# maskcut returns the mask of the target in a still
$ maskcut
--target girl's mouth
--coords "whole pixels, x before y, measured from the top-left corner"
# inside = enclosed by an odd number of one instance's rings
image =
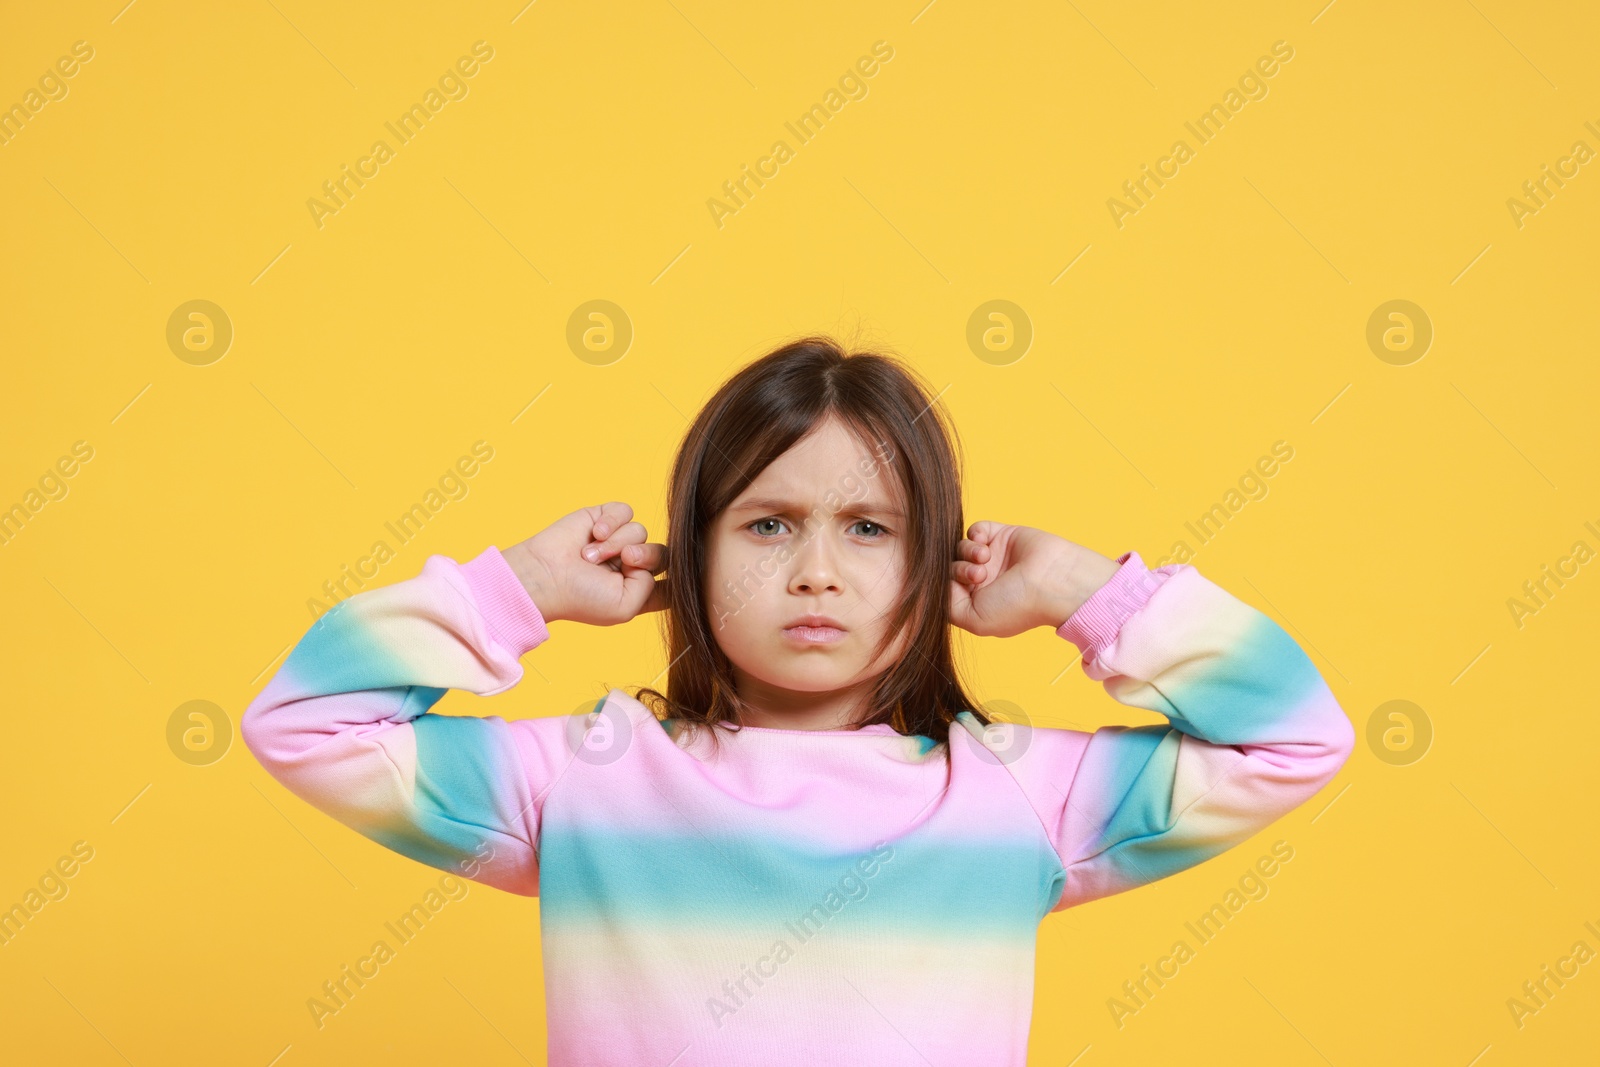
[[[791,640],[804,645],[818,645],[831,644],[842,640],[846,631],[830,626],[795,626],[783,629],[783,634]]]

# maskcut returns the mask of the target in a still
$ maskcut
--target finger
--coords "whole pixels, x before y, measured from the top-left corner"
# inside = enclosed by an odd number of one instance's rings
[[[958,544],[958,556],[963,559],[979,563],[986,562],[992,551],[989,545],[981,543],[971,539],[963,538]]]
[[[612,558],[618,554],[623,547],[644,542],[649,536],[644,526],[637,522],[629,522],[624,524],[607,539],[598,539],[585,546],[581,553],[585,559],[596,562]]]
[[[657,575],[665,568],[666,554],[666,545],[658,543],[624,545],[618,557],[627,569],[644,570]]]
[[[957,561],[952,563],[951,573],[953,580],[972,586],[981,585],[987,575],[986,568],[982,565],[969,562]]]
[[[623,502],[612,501],[589,509],[593,520],[591,535],[597,540],[604,540],[615,530],[632,519],[633,513],[630,505]]]
[[[595,563],[615,556],[624,546],[641,543],[648,539],[648,534],[644,526],[637,522],[626,522],[612,536],[602,541],[586,546],[582,551],[583,557]]]
[[[953,583],[948,612],[948,618],[951,623],[969,631],[976,625],[972,610],[972,601],[968,590],[959,583]]]
[[[608,538],[606,543],[614,545],[619,549],[625,546],[640,544],[648,540],[648,534],[646,528],[640,523],[635,520],[624,524]]]
[[[646,611],[664,611],[670,607],[670,587],[667,579],[660,579],[653,582],[651,596],[647,599],[645,607]]]
[[[631,570],[625,573],[625,580],[629,585],[630,589],[636,596],[644,581],[649,583],[648,589],[637,614],[666,610],[670,606],[668,592],[667,579],[655,579],[642,570]]]
[[[992,521],[984,520],[973,523],[969,528],[968,537],[977,542],[987,544],[994,536],[1002,524]]]

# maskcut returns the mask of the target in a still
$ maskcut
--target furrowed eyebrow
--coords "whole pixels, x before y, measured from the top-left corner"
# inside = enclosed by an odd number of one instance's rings
[[[729,511],[740,513],[761,511],[779,514],[785,513],[794,514],[808,513],[811,509],[794,502],[766,498],[749,500],[730,506]],[[872,501],[848,501],[841,510],[847,512],[865,512],[885,515],[900,519],[904,518],[903,512],[891,505]]]

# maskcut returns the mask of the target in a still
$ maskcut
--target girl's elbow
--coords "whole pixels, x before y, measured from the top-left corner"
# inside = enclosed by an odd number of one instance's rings
[[[1282,784],[1304,798],[1323,788],[1334,779],[1352,754],[1355,744],[1355,732],[1349,720],[1337,706],[1333,706],[1316,729],[1287,744],[1257,751],[1253,754],[1264,763],[1263,771],[1268,780]]]
[[[245,747],[258,762],[270,767],[270,759],[267,754],[270,749],[270,731],[262,725],[262,719],[256,705],[251,705],[241,717],[239,728],[239,736]]]
[[[1316,711],[1311,721],[1315,723],[1313,735],[1317,743],[1313,763],[1319,788],[1331,781],[1345,764],[1353,752],[1356,740],[1355,730],[1348,716],[1331,692],[1324,685],[1322,699],[1315,702]]]
[[[1334,779],[1352,754],[1355,746],[1355,732],[1350,720],[1336,705],[1330,710],[1327,729],[1321,739],[1320,751],[1313,761],[1313,778],[1318,789],[1322,788]]]
[[[1346,715],[1340,710],[1337,716],[1337,725],[1335,749],[1341,767],[1353,752],[1355,745],[1355,729]]]
[[[279,756],[286,748],[282,730],[272,715],[277,704],[259,694],[241,715],[238,730],[239,736],[245,747],[262,766],[273,772],[283,761]]]
[[[1336,702],[1330,702],[1327,712],[1329,727],[1328,745],[1334,774],[1343,766],[1353,752],[1356,740],[1355,730],[1350,719],[1342,707]]]

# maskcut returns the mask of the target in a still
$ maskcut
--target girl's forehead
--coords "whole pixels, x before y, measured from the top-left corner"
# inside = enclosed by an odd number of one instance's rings
[[[751,513],[795,514],[816,511],[830,511],[836,509],[866,512],[901,519],[905,517],[900,504],[883,493],[862,493],[858,482],[854,492],[847,488],[830,489],[814,494],[803,489],[779,490],[746,496],[742,495],[729,505],[727,512],[732,515]]]
[[[821,460],[779,468],[778,460],[766,469],[739,494],[730,506],[730,510],[768,510],[775,511],[849,505],[903,517],[903,496],[896,476],[888,466],[865,454],[834,462]]]
[[[888,516],[902,516],[906,498],[896,465],[890,462],[900,450],[830,414],[771,462],[734,498],[727,508],[740,512],[759,510],[777,512],[795,510],[808,511],[841,507],[874,508]]]

